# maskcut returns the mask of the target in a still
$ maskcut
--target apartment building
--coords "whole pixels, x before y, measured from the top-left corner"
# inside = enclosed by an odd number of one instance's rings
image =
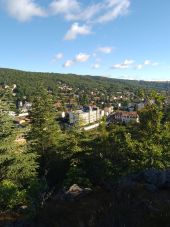
[[[81,125],[87,125],[95,122],[99,120],[103,117],[103,111],[99,111],[101,110],[97,107],[93,107],[89,106],[87,107],[85,107],[81,110],[77,110],[73,112],[69,112],[68,115],[69,113],[69,123],[72,124],[79,123]]]
[[[114,116],[115,120],[119,121],[123,123],[129,123],[130,121],[139,122],[139,117],[137,113],[138,112],[131,112],[123,111],[119,111],[115,113]]]

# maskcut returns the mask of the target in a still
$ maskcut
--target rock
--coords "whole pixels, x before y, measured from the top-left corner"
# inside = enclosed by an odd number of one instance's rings
[[[82,188],[80,187],[76,184],[73,185],[66,191],[63,190],[58,193],[56,197],[56,199],[67,201],[73,201],[81,198],[87,195],[92,192],[92,189],[88,188]]]
[[[77,199],[79,199],[83,197],[92,192],[92,189],[88,188],[80,188],[77,184],[73,184],[75,185],[72,185],[66,193],[67,200],[72,201],[73,201]]]
[[[84,190],[77,185],[78,184],[73,184],[69,189],[67,192],[82,192]]]
[[[165,171],[158,170],[154,169],[148,169],[150,170],[146,170],[142,172],[138,175],[137,180],[140,182],[142,182],[154,185],[157,187],[161,187],[165,184],[166,180],[166,175]]]
[[[84,188],[84,192],[87,194],[91,193],[92,191],[92,189],[90,188]]]

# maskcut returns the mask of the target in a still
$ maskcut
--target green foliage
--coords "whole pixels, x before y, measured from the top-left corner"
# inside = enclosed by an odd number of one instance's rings
[[[31,129],[28,135],[28,137],[34,147],[35,151],[36,151],[40,154],[44,152],[48,149],[54,146],[58,143],[58,138],[60,134],[60,129],[56,121],[56,114],[52,97],[41,85],[37,90],[36,94],[35,94],[33,102],[32,109],[30,112],[30,116],[32,123],[31,125]]]
[[[131,90],[135,91],[139,89],[137,88],[145,89],[168,90],[170,87],[169,83],[139,81],[125,80],[108,78],[95,76],[82,76],[71,74],[47,73],[40,73],[26,72],[17,70],[5,69],[0,69],[0,84],[9,84],[7,85],[17,84],[16,94],[18,98],[22,100],[23,96],[27,96],[28,100],[36,90],[35,84],[42,83],[45,88],[50,88],[54,94],[58,94],[58,88],[57,83],[60,82],[65,83],[77,89],[88,91],[92,89],[97,89],[103,92],[108,91],[106,92],[110,95],[112,91]],[[82,96],[83,103],[87,103],[87,97]]]
[[[148,134],[153,135],[157,132],[158,133],[160,129],[161,125],[161,122],[163,114],[159,107],[157,105],[153,104],[154,105],[148,105],[138,114],[140,115],[141,129]]]
[[[58,185],[60,181],[60,172],[62,168],[63,172],[65,168],[65,163],[64,158],[62,159],[63,147],[62,142],[64,143],[65,136],[61,131],[59,126],[56,120],[56,112],[54,107],[54,103],[52,95],[48,93],[46,89],[41,86],[40,85],[37,89],[33,102],[31,112],[30,110],[31,126],[30,130],[28,133],[27,137],[30,150],[36,152],[39,157],[39,166],[40,164],[39,172],[39,176],[45,178],[47,185],[52,187]],[[60,167],[61,169],[58,169],[58,164]]]
[[[87,175],[85,171],[81,168],[75,165],[72,165],[69,169],[66,175],[66,177],[63,184],[64,184],[65,187],[69,187],[74,184],[77,184],[82,187],[92,187],[92,185],[90,181],[87,177]]]
[[[112,183],[121,176],[151,168],[163,169],[170,168],[170,123],[168,113],[169,109],[163,110],[163,98],[156,93],[148,93],[147,104],[144,109],[139,112],[139,116],[140,122],[126,125],[116,124],[108,127],[104,119],[99,128],[88,132],[83,131],[77,125],[69,130],[62,132],[56,120],[56,114],[53,97],[42,85],[34,90],[34,95],[32,108],[30,112],[31,123],[29,129],[25,131],[27,142],[23,145],[16,142],[17,136],[24,134],[14,126],[13,119],[9,114],[12,105],[11,96],[1,94],[0,99],[0,211],[14,210],[22,205],[26,205],[34,214],[38,210],[51,195],[55,191],[61,187],[69,187],[73,184],[77,184],[82,187],[92,187],[101,186],[107,182]],[[69,77],[58,75],[46,75],[45,79],[56,83],[59,79],[73,85],[74,82],[83,89],[85,85],[93,86],[98,86],[103,93],[103,87],[109,89],[114,88],[113,80],[96,77],[92,78],[88,76],[84,78],[72,75]],[[43,80],[44,74],[36,74],[24,73],[26,77],[24,81],[22,72],[17,72],[17,77],[19,77],[23,83],[28,80],[28,76],[33,79],[36,75],[36,81]],[[87,102],[86,96],[82,97],[82,102]],[[102,98],[107,100],[107,91]],[[23,94],[27,92],[23,86]],[[144,94],[141,89],[141,98]],[[154,99],[156,103],[150,101]],[[8,74],[7,79],[11,78]],[[90,85],[93,80],[94,84]],[[111,82],[110,86],[107,82]]]
[[[26,197],[26,192],[29,186],[31,181],[36,178],[36,172],[38,166],[36,162],[37,157],[36,154],[31,152],[27,150],[27,147],[16,142],[17,137],[21,132],[15,128],[15,126],[13,122],[13,118],[9,114],[10,106],[5,100],[3,95],[0,100],[0,197],[0,211],[5,211],[9,209],[13,209],[21,205],[27,201]]]
[[[20,205],[20,206],[25,204],[26,202],[26,190],[24,189],[20,189],[16,184],[9,180],[4,180],[0,182],[0,211],[3,211],[12,210],[16,208]]]

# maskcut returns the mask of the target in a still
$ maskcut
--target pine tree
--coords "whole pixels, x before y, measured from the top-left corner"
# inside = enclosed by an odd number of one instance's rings
[[[38,154],[40,167],[39,172],[39,176],[44,178],[48,185],[53,185],[57,183],[56,180],[57,171],[57,165],[61,158],[60,155],[60,148],[62,145],[63,140],[62,140],[62,133],[58,124],[56,120],[56,113],[55,109],[52,95],[47,92],[44,88],[40,86],[34,96],[32,104],[32,108],[30,112],[31,123],[31,127],[29,132],[27,136],[28,142],[30,149],[34,151]],[[56,175],[54,173],[56,169]]]
[[[30,112],[31,123],[31,127],[30,131],[28,135],[28,138],[31,143],[32,148],[33,148],[39,153],[37,154],[43,155],[50,149],[56,146],[58,143],[60,135],[61,132],[58,124],[56,120],[56,114],[52,97],[52,95],[47,92],[43,87],[39,87],[35,95],[34,96],[32,108]]]
[[[13,209],[17,206],[23,203],[28,202],[26,196],[27,198],[27,190],[30,186],[32,181],[36,178],[36,173],[37,167],[36,158],[37,158],[36,154],[28,151],[25,145],[20,145],[16,140],[18,133],[20,133],[15,127],[13,122],[13,118],[9,115],[10,107],[6,101],[6,97],[3,94],[0,99],[0,211],[4,211],[8,209]]]

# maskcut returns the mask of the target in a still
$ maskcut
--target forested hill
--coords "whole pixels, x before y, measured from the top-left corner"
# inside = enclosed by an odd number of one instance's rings
[[[90,75],[83,76],[71,74],[48,73],[34,72],[28,72],[17,70],[10,69],[0,68],[0,84],[17,84],[17,85],[23,95],[31,94],[34,89],[36,84],[40,82],[44,84],[45,86],[50,88],[55,91],[57,88],[56,83],[60,82],[68,84],[74,88],[78,88],[86,90],[87,89],[91,89],[96,88],[100,90],[115,91],[120,91],[125,89],[130,90],[135,90],[139,88],[155,89],[162,90],[170,90],[170,82],[151,82],[143,81],[129,80],[117,79],[95,76],[88,76]]]

